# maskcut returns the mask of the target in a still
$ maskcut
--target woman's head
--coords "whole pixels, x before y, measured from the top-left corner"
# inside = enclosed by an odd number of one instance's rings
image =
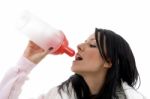
[[[78,74],[89,74],[98,73],[102,72],[107,71],[106,81],[109,82],[115,79],[116,80],[122,82],[120,81],[124,81],[133,86],[136,82],[138,78],[138,72],[135,64],[135,60],[133,54],[129,45],[121,36],[117,34],[110,30],[102,29],[96,29],[94,34],[90,35],[85,42],[80,44],[77,46],[78,50],[75,61],[73,63],[72,67],[72,71]]]

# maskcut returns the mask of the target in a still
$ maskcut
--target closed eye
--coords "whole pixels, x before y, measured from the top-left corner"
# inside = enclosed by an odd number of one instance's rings
[[[89,44],[89,46],[93,48],[97,48],[97,46],[93,44]]]

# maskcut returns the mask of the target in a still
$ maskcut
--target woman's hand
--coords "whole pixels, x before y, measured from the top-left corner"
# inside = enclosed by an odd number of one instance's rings
[[[54,48],[49,48],[49,50],[45,51],[45,50],[41,48],[33,42],[31,41],[30,40],[25,50],[23,55],[32,62],[36,64],[38,64],[50,51]]]

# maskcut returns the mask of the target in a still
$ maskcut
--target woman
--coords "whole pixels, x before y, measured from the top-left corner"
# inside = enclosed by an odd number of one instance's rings
[[[139,75],[138,71],[136,67],[135,60],[132,52],[128,44],[122,37],[110,30],[102,29],[96,29],[94,34],[90,35],[85,42],[78,45],[77,47],[78,51],[73,62],[71,69],[75,74],[73,75],[67,80],[60,85],[50,90],[47,94],[42,95],[37,99],[145,99],[134,87],[138,81]],[[39,62],[54,48],[50,48],[49,51],[45,51],[32,42],[30,41],[24,53],[17,66],[10,70],[5,76],[0,86],[0,99],[17,99],[21,91],[21,87],[26,79],[29,73]]]

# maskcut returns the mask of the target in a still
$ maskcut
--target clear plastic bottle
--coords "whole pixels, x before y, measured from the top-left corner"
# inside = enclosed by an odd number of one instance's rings
[[[68,46],[68,41],[64,33],[54,28],[47,23],[40,19],[28,12],[25,13],[20,17],[19,22],[18,28],[21,33],[23,33],[28,36],[30,40],[37,44],[37,45],[45,50],[47,50],[51,47],[53,47],[53,50],[49,53],[52,54],[61,54],[65,53],[70,56],[74,56],[75,53],[74,50],[69,47]]]

